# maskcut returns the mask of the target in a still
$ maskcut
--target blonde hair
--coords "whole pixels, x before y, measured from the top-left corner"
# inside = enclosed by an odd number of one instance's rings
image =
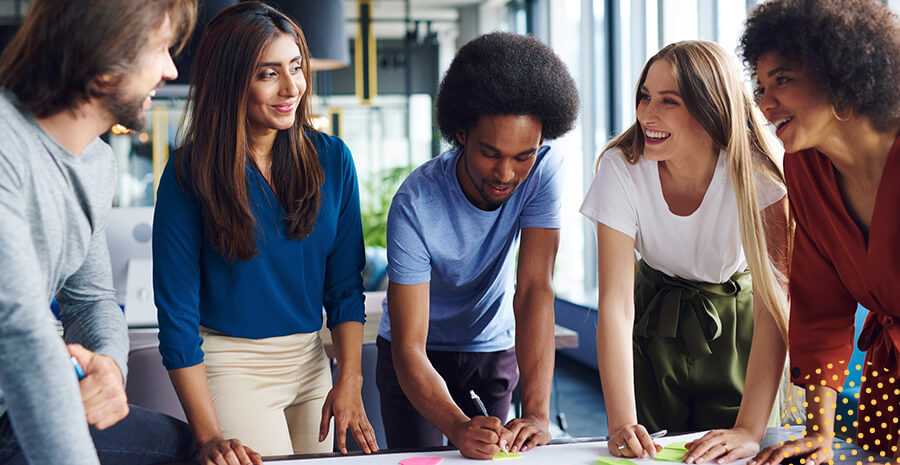
[[[784,185],[784,179],[774,137],[764,128],[763,118],[744,85],[735,61],[720,45],[704,41],[683,41],[668,45],[647,61],[641,73],[637,87],[635,107],[640,103],[641,91],[651,65],[658,60],[665,60],[671,63],[675,79],[687,110],[711,137],[716,148],[724,151],[728,162],[730,179],[737,201],[742,245],[751,273],[754,288],[761,297],[776,323],[782,338],[787,345],[787,328],[788,306],[784,273],[775,267],[768,251],[766,233],[757,201],[756,176],[761,175],[769,181]],[[614,148],[620,149],[629,163],[636,164],[644,149],[644,135],[640,125],[636,121],[631,127],[608,143],[604,151]],[[790,247],[790,233],[784,242]]]

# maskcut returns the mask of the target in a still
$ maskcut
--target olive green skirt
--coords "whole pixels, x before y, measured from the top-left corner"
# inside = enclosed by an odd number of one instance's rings
[[[669,276],[652,268],[641,260],[638,265],[635,283],[635,320],[633,344],[636,405],[639,422],[653,432],[664,428],[672,432],[688,432],[732,427],[740,407],[753,332],[753,303],[750,271],[736,273],[723,283],[699,283]],[[770,426],[778,425],[778,408],[770,416]]]

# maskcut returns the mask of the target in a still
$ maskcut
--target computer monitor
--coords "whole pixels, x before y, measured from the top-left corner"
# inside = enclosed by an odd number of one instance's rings
[[[157,327],[156,311],[153,299],[152,272],[152,227],[153,207],[123,207],[112,209],[108,219],[106,232],[111,261],[114,286],[118,303],[124,306],[125,314],[129,327]]]

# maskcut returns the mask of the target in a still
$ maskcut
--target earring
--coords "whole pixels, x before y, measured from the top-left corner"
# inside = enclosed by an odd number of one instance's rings
[[[850,118],[850,116],[843,118],[840,117],[837,113],[835,109],[834,105],[832,105],[831,108],[833,115],[838,121],[845,122],[849,120]]]

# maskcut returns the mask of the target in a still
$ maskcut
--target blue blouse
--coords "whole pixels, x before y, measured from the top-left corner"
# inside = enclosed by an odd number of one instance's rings
[[[321,328],[323,305],[327,318],[327,326],[331,328],[344,322],[365,320],[362,273],[365,261],[356,171],[349,150],[339,138],[311,132],[324,173],[321,202],[314,229],[309,236],[299,241],[286,237],[285,212],[260,172],[248,163],[247,172],[250,206],[256,221],[256,256],[248,260],[231,260],[214,250],[204,233],[200,204],[178,185],[173,159],[169,161],[160,180],[153,223],[153,272],[155,300],[158,311],[160,349],[165,367],[170,370],[197,365],[204,360],[198,329],[200,325],[230,336],[256,339],[317,331]]]

